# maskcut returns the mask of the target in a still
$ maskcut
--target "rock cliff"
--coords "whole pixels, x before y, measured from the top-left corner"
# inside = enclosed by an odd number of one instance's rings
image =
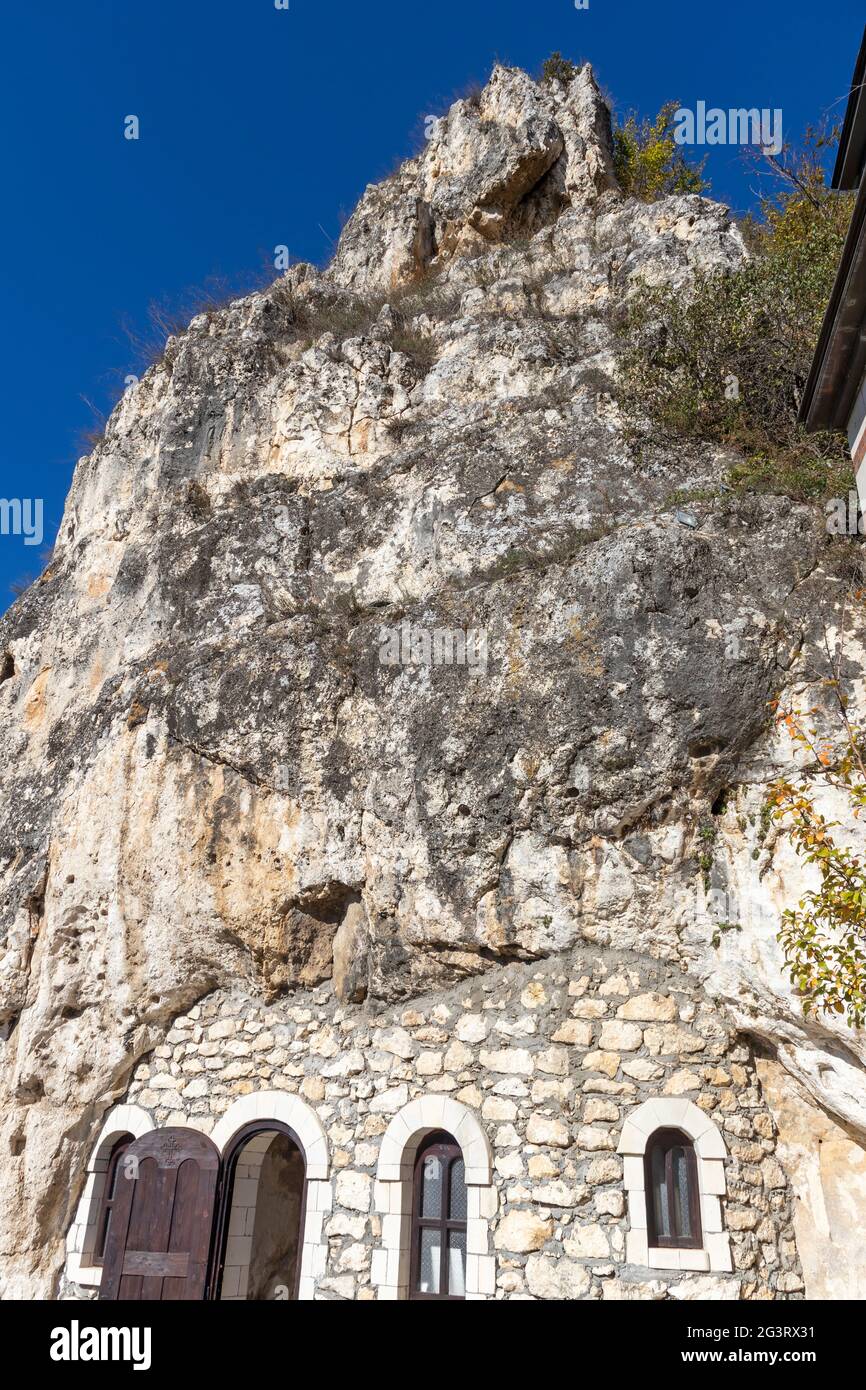
[[[856,1148],[866,1137],[866,1047],[846,1029],[805,1021],[779,966],[778,914],[804,891],[801,867],[760,815],[767,786],[795,756],[772,730],[767,704],[780,690],[818,687],[826,629],[843,650],[854,697],[863,700],[863,630],[840,616],[855,543],[830,540],[816,510],[767,496],[696,502],[678,514],[674,494],[716,487],[731,462],[716,448],[685,447],[633,456],[615,401],[614,313],[641,279],[683,286],[697,269],[736,264],[747,252],[727,209],[695,195],[646,204],[625,198],[614,180],[608,113],[588,66],[567,87],[498,67],[478,101],[460,101],[432,129],[424,152],[364,194],[327,271],[297,265],[268,289],[197,317],[117,405],[101,444],[77,466],[52,564],[0,624],[2,839],[0,843],[0,1285],[7,1296],[51,1295],[93,1127],[176,1017],[209,992],[242,978],[265,998],[330,979],[340,999],[398,1001],[512,961],[546,957],[586,942],[682,964],[782,1070],[797,1081],[791,1124],[807,1109]]]

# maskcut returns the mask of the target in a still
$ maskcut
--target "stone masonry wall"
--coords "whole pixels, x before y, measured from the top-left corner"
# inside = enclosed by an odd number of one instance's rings
[[[579,951],[543,964],[499,966],[447,992],[399,1006],[360,1008],[336,1004],[329,986],[267,1006],[244,992],[215,992],[176,1021],[163,1044],[136,1068],[126,1099],[149,1110],[158,1126],[190,1124],[207,1132],[238,1096],[261,1090],[296,1092],[316,1111],[329,1139],[334,1207],[325,1219],[326,1266],[317,1283],[317,1297],[368,1300],[376,1297],[370,1261],[383,1229],[373,1201],[379,1142],[393,1115],[417,1095],[445,1092],[475,1112],[493,1145],[497,1211],[489,1226],[497,1298],[786,1298],[803,1296],[787,1178],[777,1159],[774,1125],[760,1090],[751,1049],[703,999],[698,986],[679,970],[632,954]],[[627,1211],[621,1158],[616,1151],[623,1123],[641,1102],[659,1096],[688,1098],[715,1120],[729,1151],[722,1224],[730,1236],[733,1272],[688,1274],[629,1265],[626,1260]]]

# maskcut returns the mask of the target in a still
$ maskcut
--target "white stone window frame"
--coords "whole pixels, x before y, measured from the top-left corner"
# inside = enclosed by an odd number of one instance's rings
[[[265,1127],[268,1120],[281,1121],[296,1134],[303,1150],[305,1162],[304,1228],[302,1238],[298,1301],[314,1300],[317,1281],[325,1275],[328,1249],[323,1231],[324,1217],[332,1208],[332,1192],[327,1137],[316,1112],[297,1095],[279,1091],[262,1091],[243,1096],[233,1103],[216,1124],[210,1136],[224,1158],[236,1134],[248,1124],[255,1122]],[[230,1269],[227,1261],[224,1277]]]
[[[495,1296],[496,1257],[489,1253],[489,1222],[497,1213],[498,1197],[493,1181],[493,1157],[489,1140],[478,1118],[467,1106],[447,1096],[430,1094],[415,1098],[395,1114],[381,1140],[374,1190],[374,1208],[382,1217],[382,1243],[372,1254],[371,1280],[381,1301],[403,1300],[409,1297],[414,1167],[419,1145],[431,1132],[443,1131],[451,1135],[460,1147],[464,1159],[467,1194],[467,1229],[466,1300],[486,1300]]]
[[[135,1140],[156,1128],[150,1113],[138,1105],[122,1104],[111,1109],[106,1116],[86,1167],[84,1188],[78,1204],[74,1220],[67,1235],[65,1272],[69,1280],[85,1287],[100,1287],[103,1268],[94,1262],[98,1223],[101,1212],[106,1178],[113,1148],[122,1135],[131,1134]]]
[[[629,1227],[626,1237],[626,1263],[657,1270],[733,1272],[729,1238],[723,1228],[721,1200],[726,1194],[725,1160],[729,1157],[721,1133],[714,1121],[692,1102],[682,1098],[655,1098],[645,1102],[629,1115],[623,1127],[617,1151],[624,1157],[624,1184],[627,1196]],[[694,1145],[699,1190],[702,1236],[702,1249],[662,1249],[648,1246],[648,1208],[645,1187],[645,1156],[649,1140],[658,1130],[673,1128],[685,1133]]]

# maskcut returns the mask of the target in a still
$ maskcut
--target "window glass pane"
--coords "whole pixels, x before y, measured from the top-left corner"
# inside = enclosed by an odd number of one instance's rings
[[[437,1230],[423,1229],[420,1233],[421,1240],[418,1285],[418,1292],[436,1295],[440,1292],[441,1242],[441,1233]]]
[[[674,1181],[674,1214],[677,1225],[676,1234],[689,1240],[692,1236],[689,1197],[689,1175],[686,1151],[681,1146],[672,1151],[672,1166]]]
[[[112,1200],[116,1194],[120,1174],[122,1170],[124,1153],[129,1146],[126,1142],[122,1142],[115,1149],[112,1159],[112,1164],[109,1176],[109,1189],[107,1193],[107,1199]]]
[[[105,1177],[102,1207],[99,1217],[97,1238],[94,1249],[94,1254],[98,1261],[103,1258],[110,1223],[113,1200],[117,1194],[118,1184],[123,1171],[123,1160],[125,1152],[133,1142],[131,1136],[118,1141],[113,1148],[109,1162],[109,1167]]]
[[[453,1162],[451,1167],[449,1217],[452,1220],[466,1221],[467,1217],[467,1194],[465,1182],[465,1166],[462,1158]]]
[[[437,1156],[429,1155],[423,1159],[422,1178],[421,1217],[439,1219],[442,1215],[443,1191],[443,1173],[441,1160]]]
[[[665,1151],[661,1144],[657,1144],[652,1150],[652,1197],[656,1232],[657,1236],[666,1238],[671,1236],[667,1187],[665,1176]]]
[[[466,1232],[450,1231],[448,1237],[448,1291],[450,1295],[464,1297],[465,1293]]]

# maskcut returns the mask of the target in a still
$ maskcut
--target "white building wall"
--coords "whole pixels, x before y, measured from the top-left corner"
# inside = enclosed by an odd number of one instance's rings
[[[866,375],[864,375],[848,424],[848,436],[856,478],[861,513],[866,513]]]

